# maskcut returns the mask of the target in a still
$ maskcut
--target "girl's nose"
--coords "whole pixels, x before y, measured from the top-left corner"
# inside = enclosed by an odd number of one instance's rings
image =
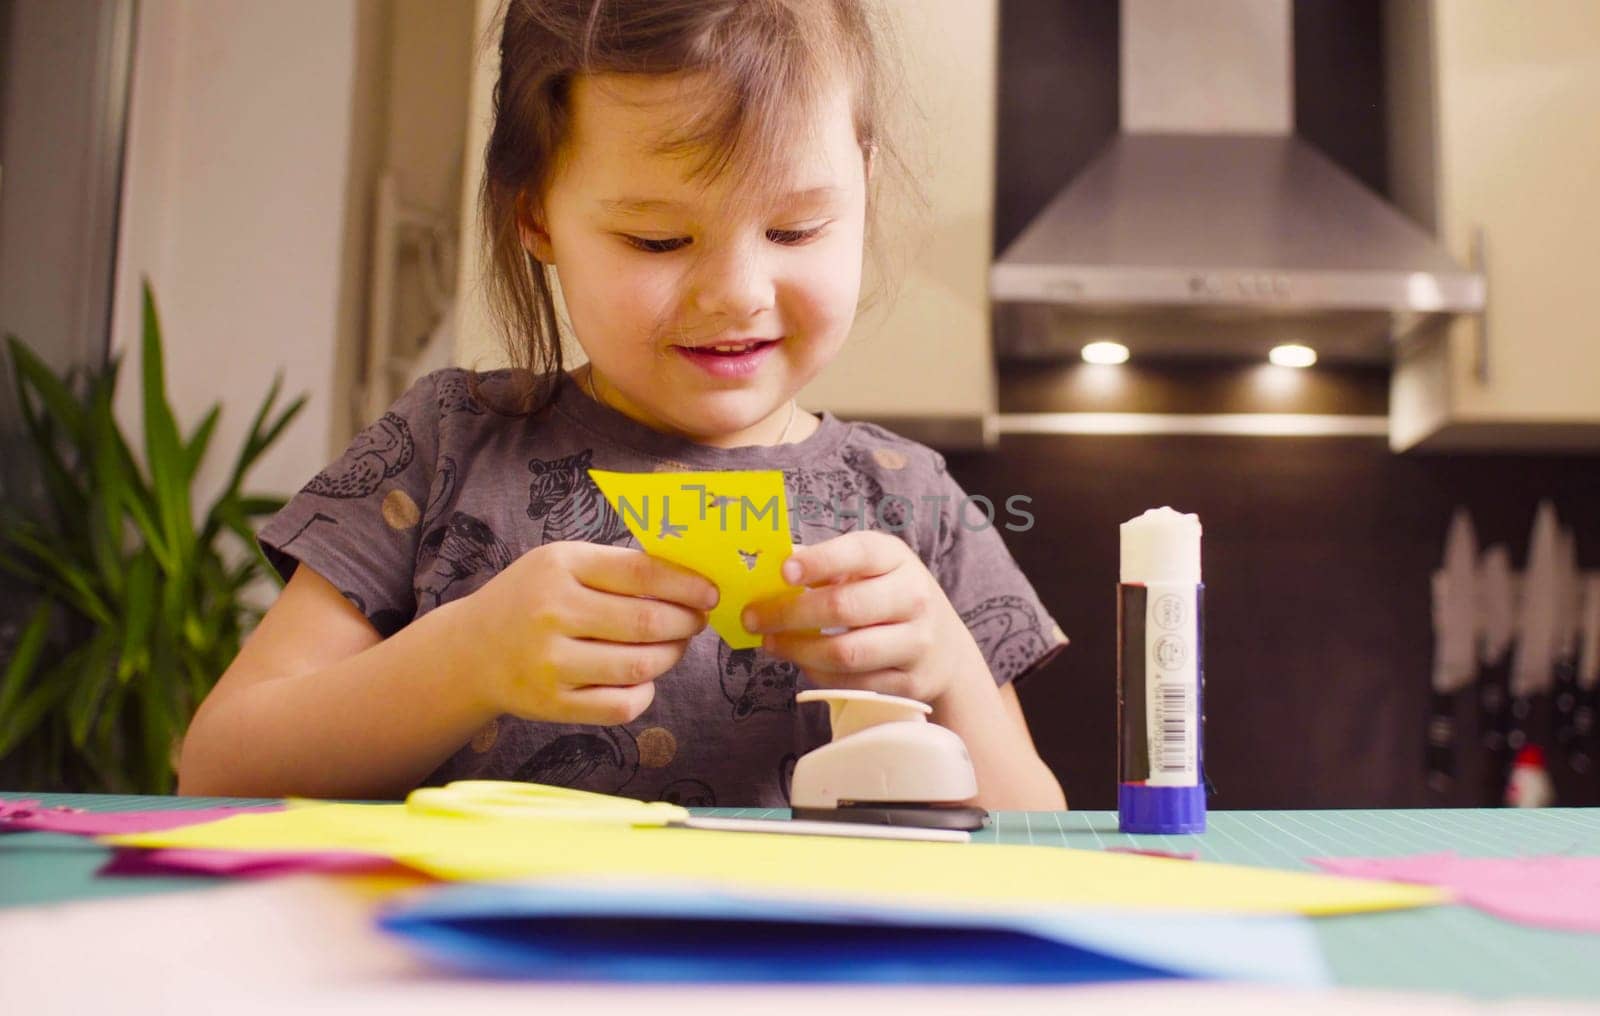
[[[760,257],[746,249],[733,249],[708,255],[694,278],[692,297],[696,311],[707,316],[721,316],[740,322],[747,321],[774,306],[775,286]]]

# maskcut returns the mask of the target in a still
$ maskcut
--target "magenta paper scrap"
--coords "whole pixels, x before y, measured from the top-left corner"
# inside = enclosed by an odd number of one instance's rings
[[[97,874],[109,876],[160,875],[201,875],[239,877],[265,877],[301,873],[350,874],[386,871],[397,867],[396,862],[386,856],[334,851],[244,851],[177,848],[125,848],[117,850]]]
[[[53,832],[80,835],[107,835],[159,831],[218,820],[240,814],[282,810],[283,804],[271,803],[261,805],[187,809],[162,809],[116,812],[93,812],[61,807],[41,806],[37,800],[0,800],[0,831]]]

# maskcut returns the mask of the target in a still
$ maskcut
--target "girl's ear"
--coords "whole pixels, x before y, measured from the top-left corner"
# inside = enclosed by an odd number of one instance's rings
[[[867,142],[863,147],[865,181],[869,184],[871,183],[876,163],[876,157],[878,150],[877,142]]]
[[[525,192],[517,201],[517,225],[520,242],[524,249],[538,261],[548,265],[554,263],[553,247],[547,231],[542,223],[533,203]]]

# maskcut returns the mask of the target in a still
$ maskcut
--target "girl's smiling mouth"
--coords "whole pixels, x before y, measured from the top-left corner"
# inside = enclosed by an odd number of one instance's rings
[[[721,342],[692,347],[679,345],[672,347],[685,359],[713,376],[724,378],[737,378],[746,377],[754,373],[782,339],[749,339],[732,342]]]

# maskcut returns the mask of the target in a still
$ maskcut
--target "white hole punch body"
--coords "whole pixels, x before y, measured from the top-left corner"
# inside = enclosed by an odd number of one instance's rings
[[[836,809],[848,804],[875,803],[953,804],[975,798],[978,788],[971,759],[959,735],[927,720],[932,707],[916,700],[869,691],[831,689],[799,692],[796,702],[828,702],[832,727],[832,741],[802,756],[797,763],[792,777],[791,805],[798,809]]]

